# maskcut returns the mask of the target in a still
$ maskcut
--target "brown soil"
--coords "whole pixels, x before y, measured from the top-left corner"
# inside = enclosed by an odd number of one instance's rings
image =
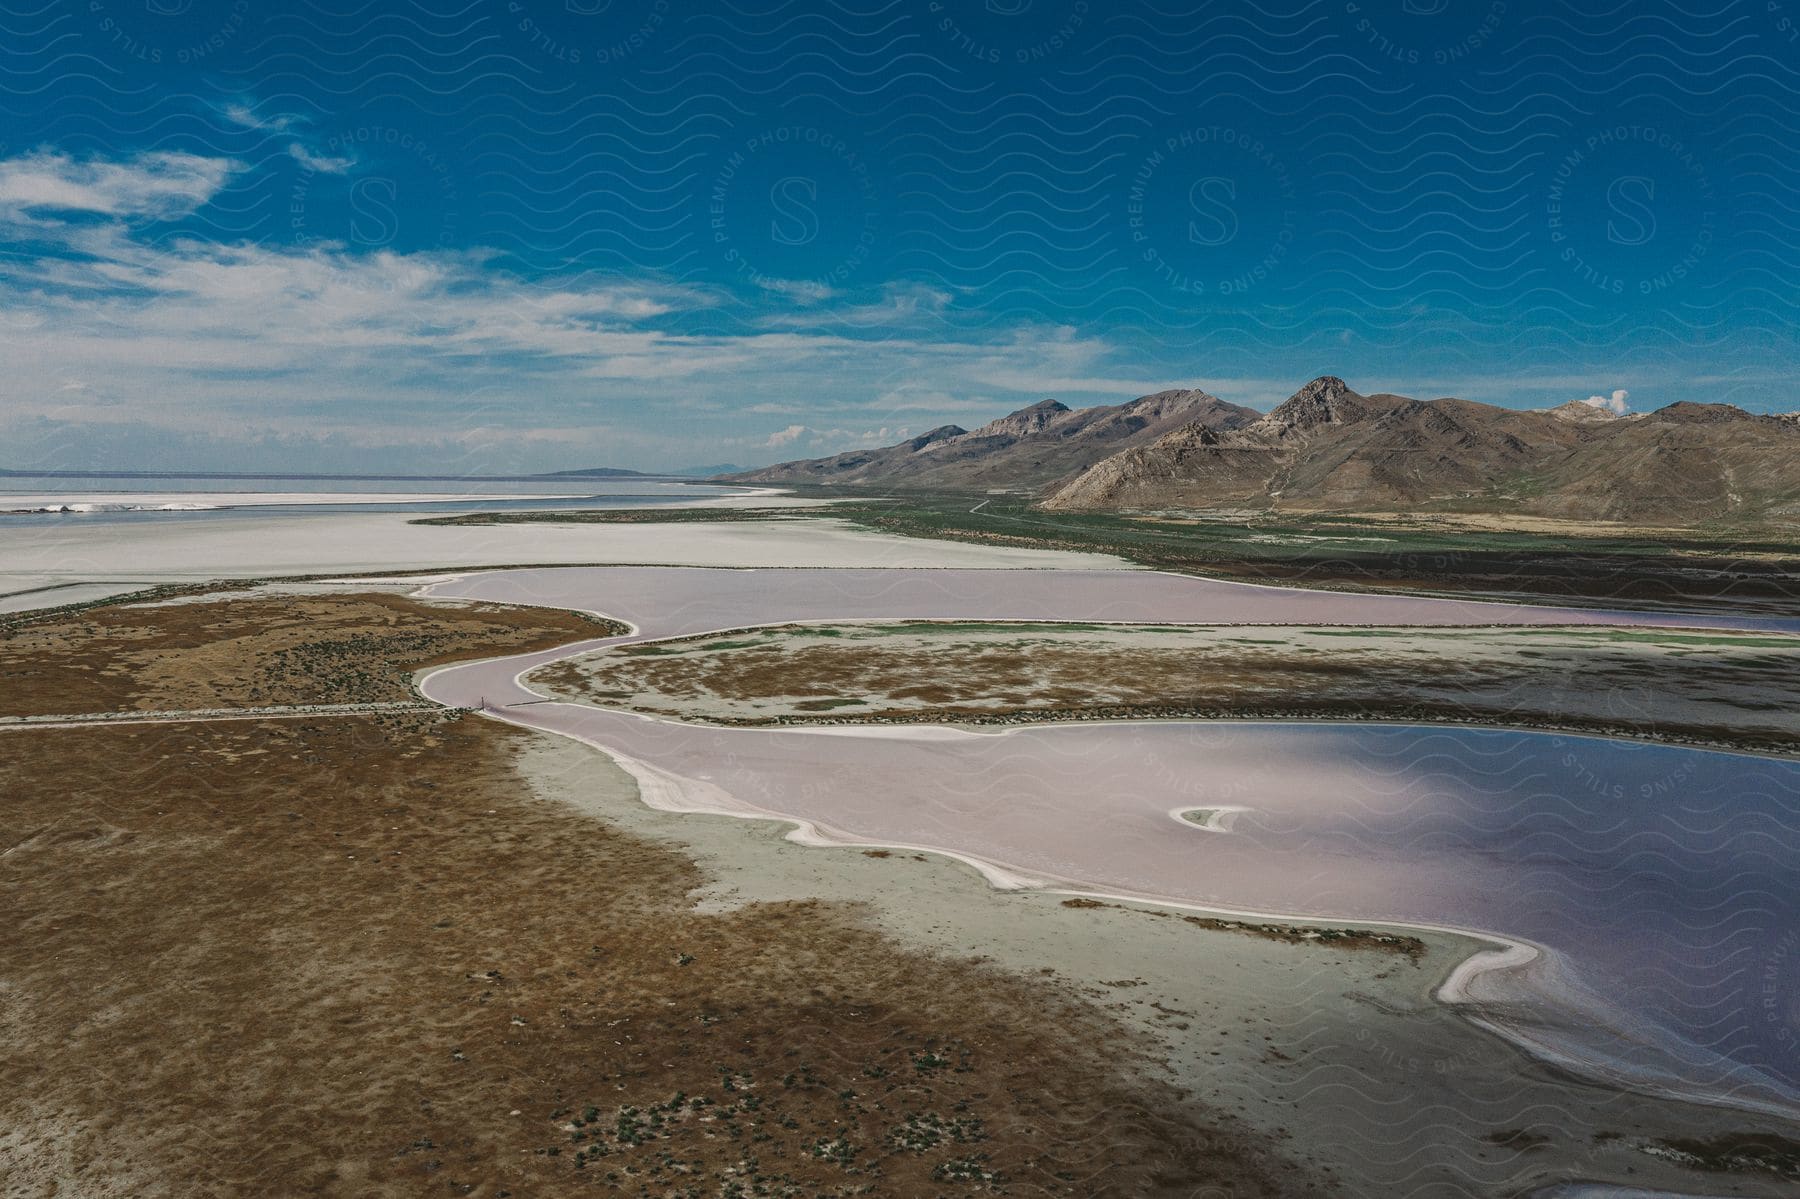
[[[9,732],[0,762],[0,994],[0,1143],[9,1195],[553,1195],[1318,1195],[1326,1190],[1228,1119],[1147,1079],[1143,1049],[1105,1015],[1050,983],[906,950],[859,923],[855,910],[814,902],[765,904],[721,914],[695,912],[688,896],[706,880],[681,856],[531,793],[514,764],[529,735],[473,717],[399,716]],[[136,653],[156,639],[164,676],[204,688],[228,666],[211,640],[183,649],[160,624],[180,609],[86,617],[100,642]],[[38,695],[102,694],[133,702],[172,700],[108,669],[110,655],[67,634],[31,658]],[[503,619],[430,610],[438,625],[410,623],[403,602],[392,613],[421,657],[493,651],[454,626]],[[386,597],[300,602],[326,642],[350,636]],[[369,656],[402,674],[421,660]],[[315,681],[317,699],[342,703],[344,692]],[[179,669],[189,650],[211,666]]]
[[[0,664],[8,683],[0,693],[0,716],[408,700],[414,697],[410,684],[411,670],[453,660],[536,650],[621,631],[622,627],[572,612],[494,605],[456,607],[428,604],[397,595],[370,593],[308,597],[221,598],[157,607],[114,605],[36,620],[0,630]]]

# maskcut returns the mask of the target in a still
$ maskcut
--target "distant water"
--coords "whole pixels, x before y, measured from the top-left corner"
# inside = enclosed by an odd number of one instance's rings
[[[226,510],[237,516],[252,513],[410,512],[426,515],[479,509],[501,511],[618,508],[680,504],[740,493],[745,490],[656,478],[617,479],[524,477],[412,478],[290,476],[246,477],[95,475],[82,477],[5,475],[0,476],[0,512],[28,509],[33,517],[88,521],[200,519]],[[325,501],[302,498],[309,496],[333,497]]]

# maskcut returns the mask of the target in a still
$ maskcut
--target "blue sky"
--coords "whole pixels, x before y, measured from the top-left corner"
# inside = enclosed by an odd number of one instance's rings
[[[1786,411],[1793,400],[1800,223],[1800,0],[1719,0],[1698,4],[1412,0],[1110,3],[1093,0],[422,0],[418,3],[207,0],[0,0],[0,465],[33,468],[512,470],[769,461],[894,440],[948,421],[970,425],[1049,395],[1080,406],[1179,385],[1266,407],[1322,372],[1370,389],[1534,406],[1600,395],[1640,409],[1689,398]]]

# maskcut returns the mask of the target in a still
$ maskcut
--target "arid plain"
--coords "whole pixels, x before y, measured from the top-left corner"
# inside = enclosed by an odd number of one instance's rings
[[[199,1193],[745,1193],[1393,1194],[1520,1193],[1582,1179],[1629,1178],[1688,1193],[1781,1194],[1796,1160],[1784,1119],[1595,1082],[1525,1053],[1434,997],[1459,962],[1493,948],[1478,936],[1369,922],[1273,919],[1071,894],[1059,887],[998,890],[954,853],[890,846],[816,847],[784,838],[785,825],[647,807],[641,777],[579,742],[429,705],[413,681],[452,662],[561,652],[626,631],[549,594],[523,604],[459,599],[425,579],[170,587],[151,599],[7,618],[6,882],[17,912],[7,948],[11,1193],[143,1194],[180,1175]],[[783,627],[577,659],[583,687],[609,659],[634,672],[610,684],[665,720],[730,717],[720,703],[800,703],[827,686],[843,699],[895,695],[934,653],[971,663],[945,695],[899,696],[905,720],[1056,714],[1058,672],[1087,674],[1094,694],[1130,704],[1168,700],[1167,682],[1131,655],[1265,653],[1277,637],[1327,653],[1320,630],[1144,627],[1125,611],[1094,626],[870,625]],[[851,534],[822,550],[806,525],[737,523],[660,532],[666,554],[794,561],[855,544],[867,565],[904,563],[971,604],[982,598],[941,568],[1062,566],[1060,556]],[[1377,686],[1450,651],[1436,637],[1575,639],[1625,678],[1645,654],[1716,654],[1690,702],[1730,706],[1771,683],[1758,659],[1786,634],[1725,630],[1710,649],[1662,629],[1630,633],[1552,626],[1417,633]],[[746,698],[736,663],[768,650],[794,657],[787,689]],[[840,675],[845,637],[892,648]],[[616,528],[581,527],[581,555],[605,561]],[[716,626],[709,607],[754,611],[715,592],[676,617]],[[1378,632],[1345,630],[1356,655],[1380,650]],[[1007,654],[1029,658],[1029,678],[1008,676]],[[614,619],[642,616],[621,591]],[[686,660],[696,679],[655,675]],[[1098,662],[1126,664],[1110,684]]]

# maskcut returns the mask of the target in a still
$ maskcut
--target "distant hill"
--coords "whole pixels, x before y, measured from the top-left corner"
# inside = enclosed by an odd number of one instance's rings
[[[1150,442],[1194,422],[1229,430],[1257,419],[1257,411],[1228,403],[1199,390],[1177,390],[1148,395],[1124,404],[1073,410],[1054,399],[1037,403],[971,431],[947,424],[895,445],[730,474],[728,481],[752,483],[850,483],[933,489],[1036,488],[1067,478],[1120,450]]]
[[[743,472],[746,468],[738,464],[712,464],[714,465],[693,466],[678,468],[668,472],[674,476],[681,477],[706,478]]]
[[[1681,402],[1646,415],[1622,416],[1580,403],[1545,411],[1522,411],[1457,399],[1421,401],[1390,394],[1361,395],[1329,375],[1312,382],[1265,417],[1228,427],[1197,420],[1102,460],[1050,492],[1043,506],[1061,510],[1247,508],[1304,511],[1438,511],[1497,512],[1656,524],[1687,524],[1713,521],[1800,522],[1800,419],[1753,415],[1728,405]]]

